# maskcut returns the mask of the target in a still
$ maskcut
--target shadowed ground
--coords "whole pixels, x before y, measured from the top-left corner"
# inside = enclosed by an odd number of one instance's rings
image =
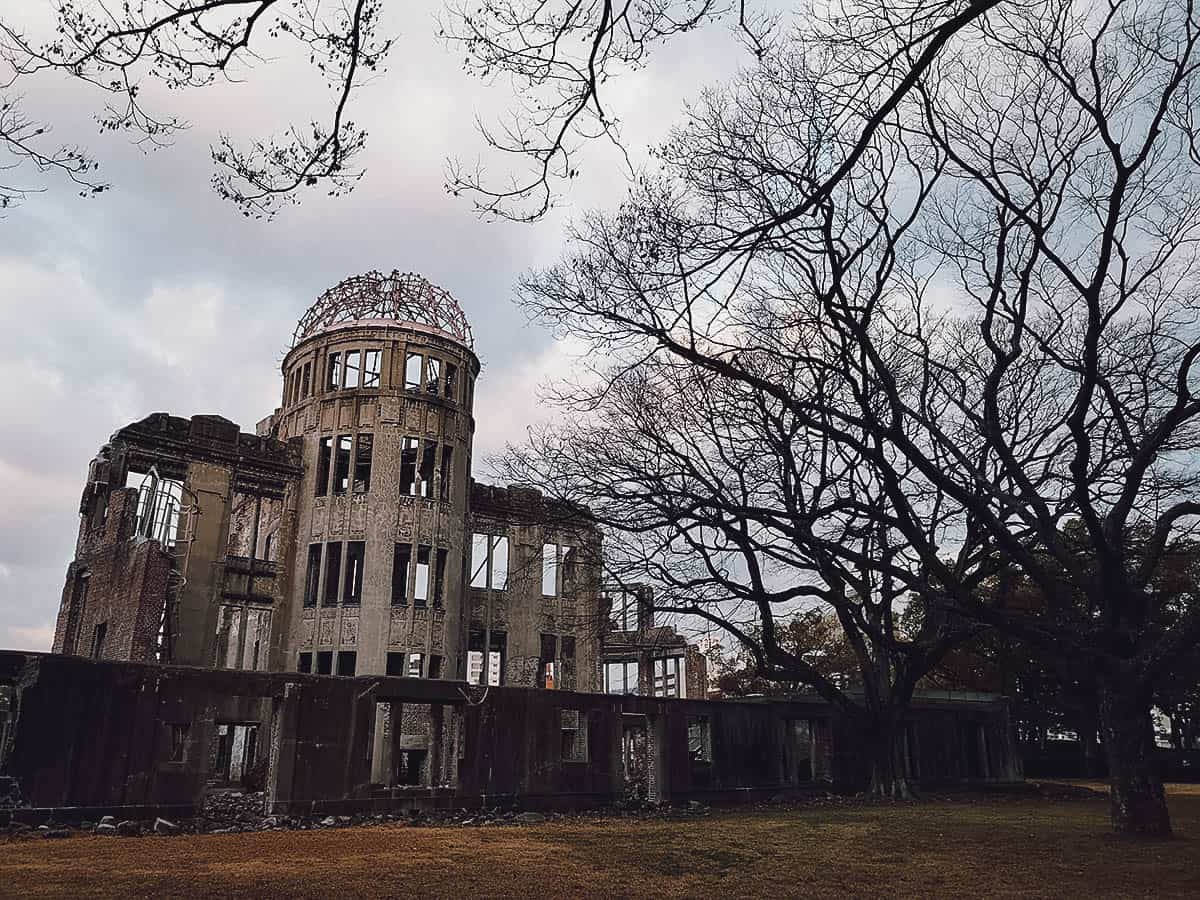
[[[126,839],[87,836],[55,841],[36,839],[0,844],[0,896],[212,896],[340,898],[350,896],[749,896],[1200,896],[1200,785],[1172,786],[1171,809],[1178,837],[1165,843],[1119,840],[1108,835],[1107,800],[998,799],[887,806],[818,806],[796,809],[714,811],[710,816],[671,820],[562,820],[526,827],[426,828],[394,825],[330,830]]]

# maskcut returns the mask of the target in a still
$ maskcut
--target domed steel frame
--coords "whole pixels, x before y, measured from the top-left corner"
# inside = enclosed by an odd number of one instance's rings
[[[404,273],[394,270],[389,276],[376,271],[348,278],[322,294],[300,319],[293,334],[293,346],[320,330],[339,323],[375,319],[391,319],[421,323],[447,332],[473,349],[473,335],[465,315],[460,306],[448,292],[414,273]]]

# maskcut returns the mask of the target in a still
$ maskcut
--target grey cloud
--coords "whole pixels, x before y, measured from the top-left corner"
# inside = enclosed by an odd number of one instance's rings
[[[296,319],[320,292],[348,275],[374,268],[418,271],[457,296],[472,322],[486,370],[477,401],[479,457],[521,437],[528,423],[544,413],[533,395],[543,378],[568,375],[570,358],[512,304],[512,284],[523,269],[552,262],[561,250],[563,226],[571,210],[613,201],[625,185],[613,151],[589,147],[583,174],[562,211],[535,226],[483,222],[442,188],[445,159],[483,155],[473,118],[499,116],[511,99],[504,86],[486,87],[462,74],[457,56],[433,40],[435,3],[413,9],[399,2],[388,7],[401,38],[386,75],[361,95],[354,115],[371,133],[366,176],[350,196],[333,199],[313,193],[269,223],[245,220],[210,191],[208,143],[222,130],[241,138],[264,136],[294,114],[315,108],[302,65],[289,61],[247,72],[248,82],[167,100],[194,122],[172,148],[147,154],[113,137],[98,138],[88,114],[96,97],[54,78],[29,86],[25,102],[54,119],[57,140],[84,142],[96,152],[115,190],[94,200],[82,201],[62,185],[30,199],[0,223],[0,507],[0,645],[36,642],[54,619],[77,524],[76,507],[88,460],[115,429],[153,411],[221,413],[249,428],[276,405],[280,388],[278,367]],[[657,63],[621,82],[612,95],[633,148],[659,140],[704,79],[742,62],[727,34],[710,30],[667,48]]]

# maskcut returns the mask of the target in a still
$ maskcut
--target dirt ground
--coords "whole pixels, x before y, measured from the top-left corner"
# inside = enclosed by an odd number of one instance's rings
[[[1200,785],[1171,786],[1171,809],[1177,837],[1164,843],[1123,840],[1108,835],[1107,800],[993,799],[878,806],[850,805],[723,811],[676,820],[559,820],[531,826],[429,828],[394,825],[312,831],[132,838],[82,836],[61,840],[22,840],[0,845],[0,895],[18,897],[308,897],[621,896],[694,897],[786,896],[977,896],[1067,897],[1200,896]]]

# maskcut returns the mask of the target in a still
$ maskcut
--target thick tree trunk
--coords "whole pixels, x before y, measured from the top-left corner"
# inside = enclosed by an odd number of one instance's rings
[[[891,716],[884,714],[866,723],[866,746],[870,749],[871,773],[869,796],[879,799],[908,800],[917,796],[915,786],[909,774],[910,768],[906,760],[904,727]]]
[[[1117,834],[1167,838],[1172,832],[1162,783],[1156,769],[1154,757],[1154,737],[1149,705],[1139,689],[1117,684],[1100,686],[1100,714],[1105,750],[1109,766],[1112,825]]]

